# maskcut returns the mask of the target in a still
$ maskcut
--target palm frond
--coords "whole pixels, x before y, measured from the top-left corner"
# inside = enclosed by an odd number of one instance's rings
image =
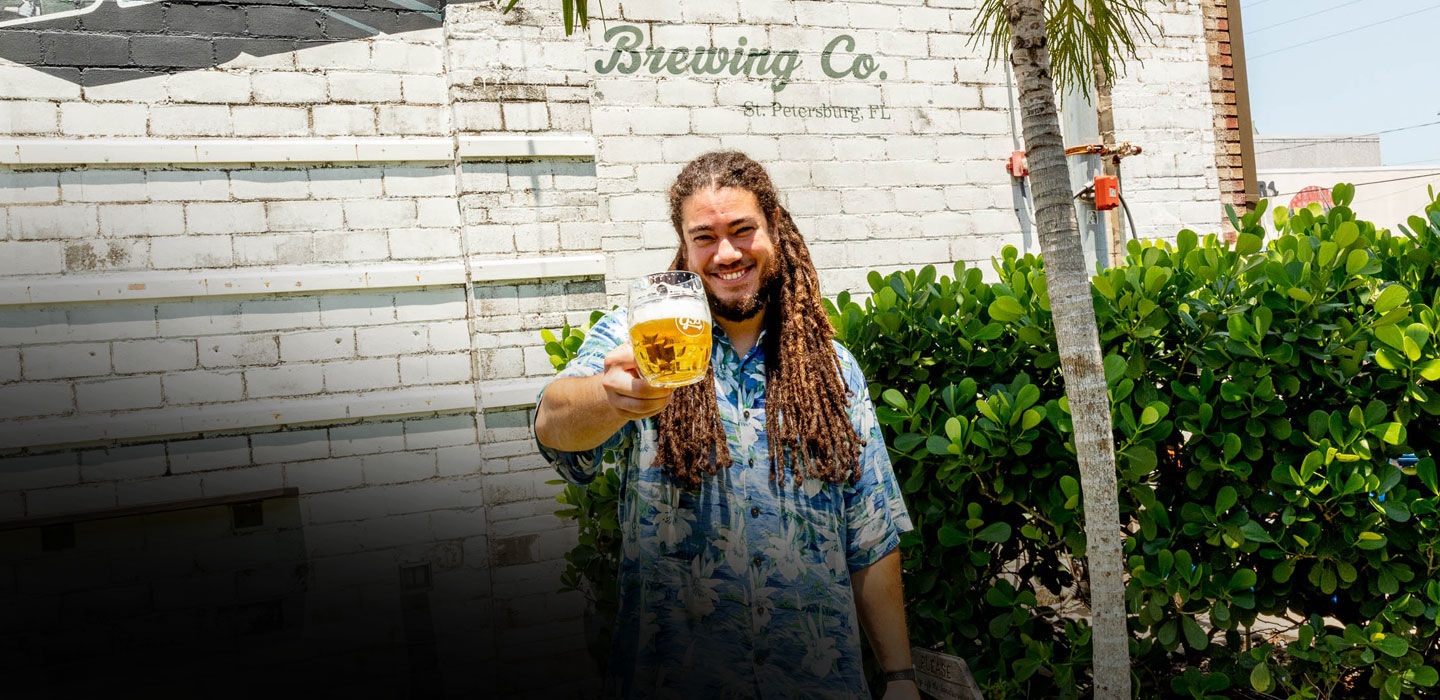
[[[1139,0],[1045,0],[1047,45],[1051,56],[1051,75],[1059,89],[1075,88],[1088,97],[1094,65],[1099,65],[1108,84],[1124,72],[1127,59],[1138,59],[1137,40],[1149,40],[1151,29],[1159,29],[1145,12]],[[971,46],[988,41],[987,65],[992,65],[1008,56],[1010,33],[1005,13],[1006,0],[985,0],[980,9],[978,20],[970,41]]]
[[[577,28],[582,30],[588,28],[588,0],[561,0],[561,6],[566,36],[572,35]],[[497,0],[497,6],[501,6],[501,12],[507,14],[518,4],[520,0],[509,0],[507,5],[505,0]],[[603,4],[600,4],[600,11],[603,16]]]

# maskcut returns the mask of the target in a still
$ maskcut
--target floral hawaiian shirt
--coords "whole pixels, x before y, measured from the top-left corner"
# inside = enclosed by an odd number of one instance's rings
[[[764,353],[759,342],[742,359],[718,325],[714,330],[712,358],[720,414],[733,462],[692,492],[678,487],[654,464],[656,432],[653,420],[632,421],[594,451],[565,452],[539,446],[563,477],[574,484],[589,483],[604,463],[612,462],[621,474],[619,513],[623,541],[619,577],[620,603],[609,680],[625,698],[869,698],[862,667],[859,626],[849,573],[869,566],[897,547],[901,533],[912,528],[859,367],[850,352],[835,344],[848,390],[848,414],[855,429],[864,439],[861,478],[854,484],[832,484],[808,478],[797,488],[789,478],[771,481],[766,433]],[[628,339],[623,308],[600,319],[560,378],[602,373],[605,355]]]

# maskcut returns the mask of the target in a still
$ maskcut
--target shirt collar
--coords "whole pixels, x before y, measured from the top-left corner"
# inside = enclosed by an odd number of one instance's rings
[[[725,331],[720,325],[712,323],[712,331],[715,342],[719,344],[728,351],[726,355],[737,358],[739,368],[743,369],[745,365],[753,359],[759,359],[763,361],[763,341],[767,331],[762,327],[753,346],[744,358],[738,358],[738,354]]]

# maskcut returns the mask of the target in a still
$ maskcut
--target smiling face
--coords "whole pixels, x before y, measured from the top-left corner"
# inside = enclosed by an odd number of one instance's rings
[[[778,267],[769,219],[762,211],[754,194],[740,188],[708,188],[697,191],[685,200],[681,207],[681,229],[687,269],[701,276],[714,313],[722,319],[738,322],[753,318],[764,309],[778,278]]]

